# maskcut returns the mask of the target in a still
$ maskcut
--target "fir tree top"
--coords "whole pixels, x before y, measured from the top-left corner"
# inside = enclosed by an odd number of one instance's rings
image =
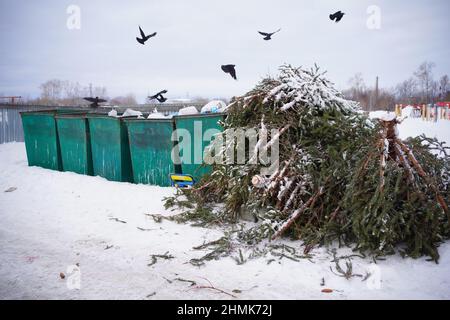
[[[325,109],[335,109],[344,113],[352,113],[360,110],[358,103],[352,101],[346,100],[338,90],[334,88],[334,84],[324,76],[326,72],[322,72],[317,65],[309,69],[297,68],[290,65],[283,65],[279,68],[280,74],[275,78],[265,78],[252,90],[242,97],[236,99],[230,105],[231,108],[236,102],[243,102],[242,107],[244,108],[252,102],[255,97],[262,98],[262,104],[284,111],[295,111],[305,107],[324,110]]]

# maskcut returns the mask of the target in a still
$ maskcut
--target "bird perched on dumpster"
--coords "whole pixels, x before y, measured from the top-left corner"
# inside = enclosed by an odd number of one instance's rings
[[[156,99],[158,102],[162,103],[166,101],[168,99],[163,96],[163,94],[164,94],[168,92],[167,90],[163,90],[161,91],[156,94],[152,96],[150,96],[148,97],[149,101]]]
[[[99,97],[92,98],[94,97],[85,97],[84,100],[91,102],[90,107],[95,108],[99,107],[99,103],[103,103],[108,101],[107,100],[98,98]]]
[[[235,65],[231,64],[227,64],[229,65],[222,65],[221,68],[224,72],[230,74],[233,79],[237,80],[235,68]]]
[[[336,23],[340,21],[343,17],[345,13],[341,12],[342,11],[338,11],[333,14],[330,14],[329,16],[331,20],[336,22]]]
[[[142,38],[136,37],[136,39],[140,44],[144,45],[146,41],[152,37],[156,36],[157,33],[155,32],[151,34],[147,35],[145,35],[145,34],[141,27],[139,25],[139,29],[141,37]]]
[[[267,40],[271,40],[271,36],[276,33],[280,31],[281,29],[281,28],[276,31],[271,33],[268,33],[259,31],[257,32],[265,37],[263,39],[267,41]]]

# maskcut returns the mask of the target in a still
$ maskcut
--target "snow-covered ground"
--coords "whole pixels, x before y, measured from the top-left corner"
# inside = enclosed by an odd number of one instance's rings
[[[348,279],[337,276],[332,256],[325,247],[312,250],[313,258],[294,261],[285,258],[268,264],[273,257],[269,256],[253,259],[240,266],[230,257],[208,262],[202,267],[193,266],[188,260],[204,255],[206,251],[194,250],[193,247],[222,236],[224,230],[203,228],[167,221],[158,223],[145,214],[174,214],[164,209],[161,199],[172,194],[175,189],[106,181],[101,178],[53,171],[35,167],[27,167],[24,143],[0,144],[0,299],[234,299],[228,293],[239,299],[432,299],[450,299],[450,243],[443,244],[439,249],[441,256],[439,265],[424,259],[415,260],[392,256],[374,265],[370,259],[352,258],[353,271],[359,274],[372,273],[365,282],[359,276]],[[407,119],[400,127],[400,136],[416,135],[424,132],[450,142],[450,121],[440,121],[437,125],[416,119]],[[163,254],[167,252],[173,259],[157,259],[156,263],[150,266],[152,254]],[[301,251],[300,242],[283,242]],[[350,254],[350,249],[338,249],[338,256]],[[218,290],[197,287],[209,284],[209,280]],[[196,287],[179,279],[196,281]],[[333,293],[322,293],[323,288],[333,289]],[[78,263],[80,272],[72,271]],[[341,266],[345,267],[345,260],[341,260]],[[65,274],[64,280],[60,276],[61,272]],[[80,289],[73,288],[79,283]]]

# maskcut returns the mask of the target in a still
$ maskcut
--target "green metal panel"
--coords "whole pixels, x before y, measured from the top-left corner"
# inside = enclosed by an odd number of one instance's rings
[[[175,172],[175,168],[171,156],[173,145],[171,138],[173,130],[173,120],[135,120],[131,119],[125,121],[128,131],[131,155],[134,182],[138,183],[162,186],[171,186],[169,175]]]
[[[57,170],[61,170],[61,157],[56,126],[54,116],[56,112],[54,111],[36,111],[32,112],[23,112],[21,113],[27,157],[29,166],[37,166],[49,169]]]
[[[91,149],[89,127],[85,113],[79,115],[67,115],[55,116],[56,120],[60,145],[62,164],[63,171],[68,171],[88,175],[93,175],[93,171]]]
[[[214,129],[222,131],[223,129],[218,122],[224,119],[224,114],[210,114],[204,115],[200,115],[178,116],[174,117],[176,129],[184,129],[188,131],[191,137],[190,141],[183,141],[181,136],[178,137],[180,145],[180,155],[182,159],[181,166],[182,173],[192,175],[197,182],[203,176],[211,172],[211,166],[204,164],[202,160],[205,148],[209,145],[210,141],[204,141],[204,135],[207,130]],[[183,150],[184,146],[188,146],[191,155],[190,159],[186,159],[186,154]],[[196,157],[196,152],[197,154],[197,160]]]
[[[90,131],[93,166],[93,174],[98,175],[112,181],[133,182],[133,179],[129,146],[129,142],[126,128],[122,119],[118,118],[101,115],[88,114],[88,119]]]

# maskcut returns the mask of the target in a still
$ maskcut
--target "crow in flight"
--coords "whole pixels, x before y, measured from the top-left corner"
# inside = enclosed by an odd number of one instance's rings
[[[335,21],[336,23],[340,21],[343,17],[345,13],[341,12],[342,11],[338,11],[333,14],[331,14],[329,15],[330,19]]]
[[[85,100],[91,102],[90,107],[95,108],[99,107],[99,103],[102,103],[108,101],[106,100],[97,98],[99,97],[92,98],[94,97],[84,97],[86,98],[82,98]]]
[[[163,94],[164,94],[168,92],[167,90],[163,90],[161,91],[156,94],[152,96],[149,96],[148,98],[150,101],[155,99],[159,101],[161,103],[165,102],[168,99],[163,96]]]
[[[147,36],[146,36],[144,32],[141,28],[140,25],[139,27],[141,38],[136,37],[136,39],[140,44],[144,45],[146,41],[150,38],[155,36],[157,33],[155,32]]]
[[[276,33],[280,31],[282,29],[278,29],[277,31],[270,33],[263,32],[259,31],[257,32],[264,36],[264,38],[262,39],[267,40],[271,40],[271,36]]]
[[[229,73],[233,79],[237,80],[235,68],[235,65],[231,64],[227,65],[222,65],[221,68],[225,73]]]

